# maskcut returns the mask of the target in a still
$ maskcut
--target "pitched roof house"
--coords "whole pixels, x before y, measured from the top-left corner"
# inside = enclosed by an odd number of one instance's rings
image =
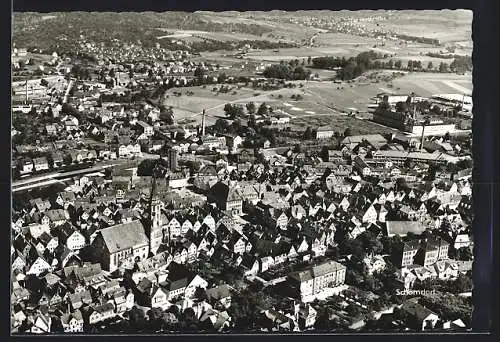
[[[133,221],[105,228],[99,231],[97,236],[92,243],[92,248],[97,259],[106,270],[112,271],[118,268],[123,262],[134,262],[136,259],[141,260],[147,258],[149,253],[149,240],[145,233],[144,227],[139,220]]]

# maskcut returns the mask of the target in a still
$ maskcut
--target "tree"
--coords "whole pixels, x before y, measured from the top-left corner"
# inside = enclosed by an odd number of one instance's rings
[[[303,139],[308,140],[312,139],[312,131],[311,127],[307,127],[305,131],[304,130]]]
[[[448,64],[447,64],[443,62],[441,62],[439,66],[439,72],[448,72]]]
[[[249,114],[254,114],[256,110],[256,107],[254,102],[250,102],[246,104],[246,108]]]
[[[376,110],[377,110],[378,113],[385,113],[390,110],[390,105],[385,101],[381,101],[383,102],[380,102]]]
[[[174,116],[173,109],[171,106],[167,108],[163,106],[162,106],[160,110],[160,114],[159,116],[160,120],[164,121],[166,124],[171,125],[174,123]]]
[[[450,66],[450,70],[454,72],[463,72],[472,70],[472,58],[469,56],[458,56],[451,62]]]
[[[158,158],[160,159],[146,159],[144,160],[138,165],[137,170],[137,174],[140,176],[152,176],[154,167],[157,163],[164,167],[164,168],[168,168],[168,164],[166,160],[162,158]]]
[[[363,248],[367,254],[378,254],[383,251],[383,246],[382,244],[377,238],[374,234],[368,231],[365,231],[356,238],[362,241]]]
[[[468,247],[462,247],[457,250],[457,259],[463,261],[471,261],[473,258],[473,256],[470,248]]]
[[[203,79],[203,77],[206,73],[204,69],[199,66],[195,69],[194,74],[194,76],[199,80]]]
[[[228,310],[230,315],[233,319],[236,331],[247,331],[253,328],[253,326],[260,316],[260,311],[265,305],[268,298],[261,292],[255,292],[245,289],[234,295],[231,302],[231,306]]]
[[[381,272],[377,274],[377,277],[381,282],[383,286],[381,288],[384,292],[392,295],[395,294],[395,290],[398,285],[398,282],[396,274],[396,269],[391,263],[387,263],[386,268],[381,271]]]
[[[442,321],[454,320],[460,318],[466,325],[470,325],[472,310],[472,302],[470,298],[465,298],[451,294],[443,294],[439,296],[425,296],[420,298],[419,303],[436,313]]]
[[[149,319],[149,330],[153,331],[157,331],[161,329],[163,325],[163,321],[162,316],[163,318],[163,312],[160,308],[156,307],[157,308],[153,308],[148,311],[147,315]]]
[[[456,279],[449,285],[449,289],[451,293],[460,294],[458,293],[468,292],[472,290],[473,284],[472,277],[468,275],[460,274],[457,279]]]
[[[224,73],[220,73],[217,79],[218,84],[219,83],[224,83],[227,79],[227,75]]]
[[[362,73],[362,70],[360,70],[360,66],[358,65],[353,61],[347,65],[339,71],[338,76],[343,80],[350,80],[358,76]]]
[[[216,132],[221,133],[227,133],[229,126],[228,122],[224,119],[217,119],[213,127],[215,128]]]
[[[322,160],[326,162],[329,161],[329,150],[327,146],[323,146],[321,150],[320,156],[322,159]]]
[[[206,289],[200,288],[202,287],[197,287],[195,291],[195,298],[199,299],[201,301],[208,301],[209,299],[207,294],[205,290]]]
[[[392,69],[394,65],[394,63],[392,59],[388,61],[387,64],[386,63],[388,69]]]
[[[396,108],[395,106],[396,111],[400,113],[404,113],[408,112],[409,108],[408,104],[405,102],[404,102],[401,101],[396,103]]]
[[[352,135],[351,129],[349,127],[345,129],[344,133],[344,137],[347,137]]]
[[[243,115],[244,114],[243,109],[243,107],[239,105],[234,105],[229,103],[224,106],[224,108],[225,114],[231,118],[231,119],[235,119],[235,118]]]
[[[34,275],[27,275],[24,280],[25,288],[28,290],[35,296],[42,294],[43,291],[45,287],[41,279],[41,278],[38,277]]]
[[[363,281],[363,276],[357,271],[353,269],[347,269],[346,273],[345,280],[347,284],[355,286],[359,286]]]
[[[400,178],[396,179],[396,190],[401,191],[399,190],[404,190],[408,189],[408,185],[406,179],[404,178]]]
[[[330,311],[328,307],[326,306],[320,306],[318,307],[317,318],[315,324],[315,329],[322,331],[328,331],[332,330],[332,322],[330,319]]]
[[[457,168],[461,170],[468,169],[472,168],[473,164],[473,163],[472,159],[466,158],[467,159],[462,159],[457,162],[456,164]]]
[[[402,64],[401,60],[397,60],[394,64],[395,68],[397,69],[401,69],[402,65]]]
[[[145,314],[144,311],[135,306],[129,311],[128,315],[130,323],[130,324],[134,329],[141,330],[145,328],[146,324]]]
[[[63,156],[63,164],[66,165],[71,165],[72,163],[72,158],[70,154],[67,154]]]
[[[259,107],[257,113],[259,115],[267,115],[269,111],[266,103],[264,101]]]
[[[428,70],[432,70],[433,69],[433,65],[432,61],[429,61],[427,67]]]
[[[354,318],[358,317],[361,313],[361,312],[360,308],[356,305],[352,303],[348,305],[345,310],[349,315],[350,317]]]
[[[180,309],[179,308],[177,305],[173,305],[169,307],[165,312],[167,313],[171,313],[175,315],[177,317],[178,317],[180,313]]]

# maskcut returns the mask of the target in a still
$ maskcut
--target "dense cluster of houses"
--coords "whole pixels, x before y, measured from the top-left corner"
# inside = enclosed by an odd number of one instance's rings
[[[230,310],[233,296],[237,293],[236,279],[242,278],[247,283],[261,282],[265,286],[281,284],[280,298],[287,297],[292,301],[280,307],[262,308],[260,314],[273,324],[269,330],[301,331],[314,328],[318,309],[310,302],[335,290],[340,293],[346,284],[348,255],[333,259],[328,253],[347,240],[354,240],[368,232],[378,239],[400,237],[400,242],[390,255],[368,254],[362,261],[369,274],[381,273],[389,263],[398,267],[397,277],[403,289],[412,289],[416,283],[431,279],[448,281],[470,272],[473,262],[456,259],[457,251],[472,248],[471,223],[471,169],[437,172],[433,180],[428,178],[430,166],[454,164],[468,157],[460,146],[453,146],[442,139],[427,140],[418,151],[414,142],[396,137],[389,139],[378,134],[343,137],[337,150],[327,143],[336,134],[330,127],[319,127],[314,132],[314,138],[297,148],[290,146],[272,147],[268,139],[257,148],[244,148],[245,136],[233,132],[205,134],[205,126],[197,130],[165,124],[160,110],[145,102],[131,100],[130,105],[103,99],[102,95],[121,96],[142,82],[184,85],[189,81],[185,74],[200,68],[205,72],[216,71],[218,66],[188,62],[188,54],[182,51],[169,53],[158,47],[147,50],[148,56],[163,62],[127,62],[145,54],[145,48],[129,45],[124,55],[122,46],[100,46],[81,40],[81,48],[96,57],[102,73],[97,80],[79,80],[68,97],[81,117],[67,112],[56,101],[38,106],[36,111],[51,118],[39,131],[36,143],[15,144],[13,157],[19,173],[24,176],[82,163],[113,159],[132,160],[130,164],[114,166],[110,174],[81,175],[66,182],[64,190],[27,200],[13,210],[11,230],[11,315],[13,332],[41,334],[55,332],[76,333],[98,331],[111,322],[126,320],[132,308],[164,310],[164,318],[174,327],[190,309],[201,326],[211,331],[231,329],[235,323]],[[137,157],[167,151],[167,171],[165,177],[139,176]],[[405,303],[402,308],[417,318],[417,329],[436,326],[437,316],[418,303]],[[280,128],[288,125],[290,118],[276,110],[272,115],[255,117],[257,122]],[[199,265],[236,273],[234,282],[221,280]],[[317,151],[323,146],[329,147],[322,157]],[[12,136],[25,134],[13,127]],[[55,56],[54,63],[63,62]]]
[[[231,327],[232,322],[228,310],[233,284],[221,284],[213,279],[205,279],[191,267],[200,261],[216,265],[226,265],[238,270],[245,278],[266,277],[287,265],[298,265],[292,273],[279,275],[290,296],[297,299],[297,303],[345,283],[346,267],[337,261],[314,261],[325,257],[326,251],[345,239],[355,239],[366,230],[377,236],[398,236],[406,238],[388,259],[380,255],[371,255],[363,260],[370,273],[380,272],[389,261],[400,267],[398,274],[405,289],[411,289],[416,280],[432,279],[449,280],[471,270],[471,263],[449,258],[449,249],[470,248],[471,185],[465,172],[431,182],[424,181],[425,163],[410,171],[401,166],[401,173],[386,173],[384,177],[375,178],[358,167],[355,160],[366,146],[381,148],[385,145],[380,137],[346,137],[340,151],[330,150],[326,161],[307,153],[273,149],[248,152],[238,149],[236,163],[222,156],[213,161],[205,160],[198,173],[182,176],[192,179],[196,193],[187,189],[188,183],[177,183],[177,177],[158,180],[154,197],[151,202],[152,176],[137,176],[137,167],[115,168],[109,180],[98,175],[82,176],[52,198],[34,198],[12,216],[12,313],[14,330],[36,333],[56,331],[79,332],[108,320],[123,316],[133,306],[167,309],[175,305],[181,310],[193,309],[199,319],[218,331]],[[263,313],[280,327],[286,326],[291,330],[311,328],[315,308],[303,303],[288,313],[269,309]],[[413,173],[414,178],[403,188],[397,181],[403,172]],[[142,123],[137,128],[145,135],[151,135],[148,124]],[[418,238],[425,230],[433,232],[424,240]],[[124,271],[132,281],[124,283]],[[180,156],[188,152],[179,147]],[[200,289],[209,299],[199,296]],[[170,175],[179,173],[171,168]]]

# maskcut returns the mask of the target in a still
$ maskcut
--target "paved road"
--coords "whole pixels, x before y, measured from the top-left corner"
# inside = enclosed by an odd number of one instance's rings
[[[12,190],[13,193],[21,191],[29,190],[34,188],[47,186],[58,183],[62,183],[62,180],[50,179],[36,183],[22,186],[14,188]]]
[[[45,176],[46,177],[38,177],[30,182],[25,182],[22,184],[17,184],[13,183],[12,188],[12,192],[17,192],[30,189],[42,187],[57,183],[61,183],[65,180],[69,179],[75,175],[91,173],[101,171],[108,167],[110,167],[113,165],[101,165],[101,166],[89,168],[62,173],[57,173]]]
[[[48,173],[41,176],[26,178],[16,181],[12,183],[12,187],[15,187],[24,185],[46,180],[52,178],[53,178],[60,174],[59,172],[50,172],[52,173]]]
[[[15,188],[25,185],[33,184],[38,183],[51,179],[59,178],[70,177],[77,174],[94,172],[103,170],[104,168],[120,164],[118,159],[115,164],[103,164],[84,169],[72,171],[64,172],[52,172],[44,175],[26,179],[20,180],[12,183],[12,187]]]
[[[131,161],[130,159],[118,159],[114,160],[110,160],[101,162],[97,165],[92,167],[79,170],[64,172],[54,172],[44,175],[18,181],[12,183],[12,191],[17,192],[50,185],[52,184],[59,183],[72,177],[78,175],[102,171],[104,169],[118,165],[125,164]],[[159,158],[159,155],[144,153],[142,157],[134,159],[140,163],[142,160],[149,159],[155,159]]]

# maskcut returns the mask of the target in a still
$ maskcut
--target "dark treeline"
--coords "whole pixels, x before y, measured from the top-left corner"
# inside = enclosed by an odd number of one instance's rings
[[[300,64],[298,60],[293,60],[287,63],[283,62],[279,64],[275,64],[268,67],[263,71],[263,76],[267,78],[272,78],[290,80],[303,80],[308,79],[311,73],[309,69],[308,71],[304,66]]]
[[[396,35],[397,38],[402,40],[416,42],[425,44],[429,44],[437,46],[441,45],[440,44],[439,40],[437,39],[422,37],[412,36],[401,34],[397,34],[399,35]]]
[[[456,56],[452,63],[450,65],[450,70],[454,72],[460,72],[471,71],[472,69],[472,60],[471,56]]]
[[[157,28],[164,27],[166,22],[171,27],[175,27],[180,30],[196,30],[212,32],[237,32],[261,36],[271,31],[268,27],[250,23],[218,23],[204,20],[203,16],[197,13],[171,12],[157,13],[153,12],[131,13],[105,12],[100,13],[94,12],[76,12],[58,13],[57,17],[47,20],[42,19],[44,13],[18,13],[13,20],[13,41],[17,46],[28,47],[35,42],[38,48],[45,50],[73,50],[81,34],[89,40],[107,45],[114,44],[114,40],[135,44],[139,42],[144,47],[154,47],[158,41],[156,37],[164,33]],[[63,36],[67,39],[59,39]]]
[[[337,77],[343,80],[351,80],[363,74],[366,70],[375,69],[390,69],[416,71],[422,71],[457,72],[463,72],[472,70],[472,59],[468,56],[456,56],[454,60],[449,64],[442,62],[436,67],[430,61],[427,65],[423,65],[421,61],[417,60],[409,60],[405,65],[399,60],[394,61],[392,60],[386,61],[380,60],[388,57],[384,55],[371,51],[359,53],[356,57],[344,58],[346,57],[321,57],[313,58],[311,67],[319,69],[334,69],[338,70]]]
[[[235,42],[231,41],[207,40],[209,39],[203,41],[190,43],[189,48],[192,52],[210,51],[225,50],[232,50],[242,48],[246,46],[244,45],[249,45],[253,48],[260,49],[269,49],[290,48],[296,46],[288,43],[280,42],[273,42],[261,40],[244,40]]]

